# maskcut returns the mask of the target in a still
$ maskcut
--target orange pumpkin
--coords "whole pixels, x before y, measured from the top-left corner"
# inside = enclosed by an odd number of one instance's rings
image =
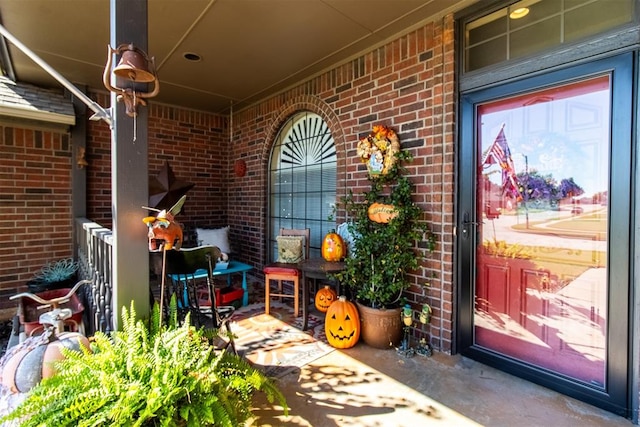
[[[398,215],[398,212],[393,205],[389,204],[384,204],[376,202],[369,206],[368,211],[368,216],[370,220],[379,223],[387,223]]]
[[[31,337],[9,350],[0,367],[0,373],[1,383],[13,392],[26,393],[38,384],[42,379],[52,377],[55,372],[54,363],[63,359],[62,348],[66,348],[79,351],[81,346],[90,349],[90,343],[84,335],[74,332],[67,332],[56,335],[48,329],[42,335]]]
[[[317,290],[315,298],[315,305],[317,309],[321,312],[326,313],[331,304],[337,300],[337,294],[329,285],[325,285],[323,289]]]
[[[360,328],[361,328],[359,315],[356,306],[347,300],[345,296],[340,296],[338,300],[333,303],[326,312],[325,325],[325,332],[327,341],[332,347],[342,349],[351,348],[358,342],[360,335]]]
[[[341,236],[334,232],[327,233],[322,242],[321,248],[321,252],[324,259],[331,262],[340,261],[344,257],[345,253],[345,245],[343,240]]]

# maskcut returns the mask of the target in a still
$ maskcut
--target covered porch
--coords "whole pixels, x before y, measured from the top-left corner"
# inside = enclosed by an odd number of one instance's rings
[[[436,352],[431,356],[404,357],[394,349],[380,351],[360,342],[354,348],[339,350],[335,349],[319,357],[276,376],[278,385],[285,394],[291,415],[286,418],[278,408],[264,400],[255,401],[254,425],[339,426],[408,426],[412,425],[499,426],[569,425],[608,426],[632,426],[632,421],[458,355],[454,356]],[[76,245],[81,263],[81,276],[95,281],[88,298],[91,302],[86,319],[94,330],[108,330],[112,327],[107,320],[109,308],[102,303],[111,300],[111,286],[108,273],[111,259],[111,231],[85,219],[77,219]],[[263,316],[264,284],[259,278],[249,277],[249,300],[252,310],[247,315],[249,319]],[[275,319],[291,321],[292,326],[299,326],[300,319],[294,319],[291,306],[275,310]],[[322,329],[322,314],[314,309],[311,328],[307,332],[314,340]],[[274,351],[272,340],[253,341],[258,351]],[[243,330],[240,324],[243,314],[239,313],[232,324],[232,330],[242,338]],[[284,367],[274,359],[266,370],[276,373]]]
[[[281,420],[267,404],[258,405],[258,425],[541,425],[631,425],[628,420],[460,356],[461,305],[459,297],[465,285],[460,279],[457,229],[461,223],[456,187],[461,163],[473,156],[461,156],[457,91],[461,90],[457,27],[461,14],[469,17],[485,7],[484,1],[407,1],[405,14],[391,2],[381,2],[388,14],[397,14],[393,26],[387,27],[387,16],[374,10],[339,11],[326,1],[313,3],[343,17],[364,15],[378,24],[357,26],[376,42],[334,44],[341,58],[322,57],[305,77],[292,72],[283,80],[276,81],[266,93],[255,88],[253,79],[267,74],[247,68],[236,82],[252,82],[249,96],[219,95],[217,89],[193,90],[182,59],[176,45],[149,46],[149,54],[166,55],[165,70],[159,80],[167,97],[151,99],[135,121],[128,117],[119,121],[122,133],[116,144],[107,124],[88,120],[88,110],[71,96],[38,95],[65,107],[62,112],[39,106],[46,114],[7,115],[1,124],[3,151],[12,157],[3,176],[6,203],[0,209],[7,221],[3,231],[4,252],[1,265],[0,310],[9,317],[16,311],[7,298],[22,289],[33,273],[49,260],[72,257],[80,263],[80,276],[94,282],[85,293],[87,332],[117,330],[119,304],[132,300],[147,301],[148,272],[144,217],[149,179],[169,162],[178,179],[195,184],[180,220],[189,227],[230,227],[237,260],[255,268],[249,280],[256,296],[263,289],[262,266],[271,261],[274,231],[279,225],[273,194],[271,158],[277,139],[288,120],[300,112],[317,115],[325,123],[335,146],[334,200],[367,185],[366,168],[354,153],[357,141],[377,124],[387,124],[398,131],[404,147],[415,157],[409,172],[417,187],[414,200],[425,210],[424,220],[436,235],[437,246],[411,275],[412,287],[404,294],[416,312],[426,302],[434,309],[432,323],[414,335],[429,340],[436,353],[431,357],[404,358],[395,351],[376,351],[362,344],[348,350],[335,350],[278,379],[291,405],[291,418]],[[94,78],[83,90],[100,105],[110,104],[123,117],[121,105],[100,86],[104,45],[91,50],[91,60],[66,63],[70,52],[46,57],[79,81],[81,68]],[[627,415],[637,421],[637,337],[630,333],[628,355]],[[188,32],[207,22],[202,18],[209,11],[225,6],[225,1],[194,1],[203,11],[188,28]],[[637,25],[615,47],[603,47],[600,55],[636,44]],[[10,2],[0,0],[4,20],[24,14]],[[166,26],[173,16],[158,9],[161,2],[149,2]],[[494,73],[496,80],[518,76],[508,63],[505,74]],[[198,47],[211,45],[209,38],[193,36]],[[231,82],[206,75],[201,81],[218,81],[230,88]],[[311,220],[326,223],[326,210]],[[350,29],[355,21],[347,19],[339,29]],[[425,242],[418,242],[415,249],[427,254]],[[100,3],[100,15],[104,21],[107,1]],[[565,54],[567,63],[586,59]],[[159,39],[162,24],[149,31]],[[65,22],[62,6],[55,22]],[[120,255],[113,253],[117,233]],[[48,47],[39,46],[39,52],[49,56]],[[146,30],[128,29],[139,36]],[[223,61],[233,57],[226,49]],[[474,86],[473,76],[464,81]],[[565,63],[546,64],[552,68]]]

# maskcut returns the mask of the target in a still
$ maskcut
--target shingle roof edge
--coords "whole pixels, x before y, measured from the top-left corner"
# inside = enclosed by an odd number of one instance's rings
[[[0,76],[0,115],[70,125],[75,125],[75,114],[72,101],[64,97],[62,93],[53,89],[46,89],[28,84],[14,82],[5,76]]]

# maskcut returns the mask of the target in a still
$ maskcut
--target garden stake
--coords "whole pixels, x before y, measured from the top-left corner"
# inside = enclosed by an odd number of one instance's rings
[[[166,247],[163,243],[162,248],[163,257],[162,260],[162,270],[161,287],[160,304],[159,317],[160,321],[158,326],[161,327],[163,320],[163,315],[164,307],[163,303],[165,284],[165,279],[166,257]]]

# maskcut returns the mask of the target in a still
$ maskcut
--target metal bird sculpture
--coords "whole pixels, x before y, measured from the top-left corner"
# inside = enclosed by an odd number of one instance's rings
[[[178,250],[181,248],[183,240],[183,232],[182,225],[175,220],[175,216],[180,212],[187,196],[183,195],[169,210],[160,210],[148,207],[142,207],[149,210],[158,212],[157,216],[150,216],[143,218],[143,222],[147,225],[149,229],[148,234],[149,250],[155,252],[155,251],[175,249]]]

